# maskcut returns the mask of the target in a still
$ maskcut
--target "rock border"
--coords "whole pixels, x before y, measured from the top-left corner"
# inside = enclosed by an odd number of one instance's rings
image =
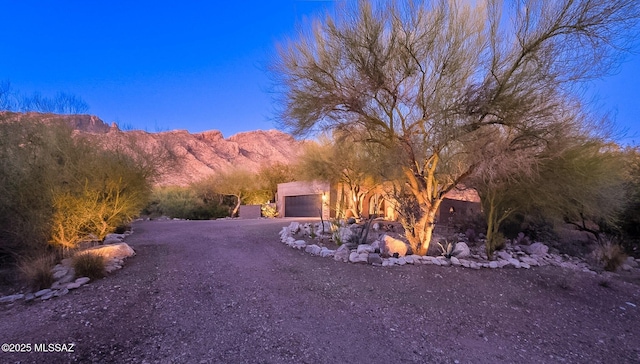
[[[34,292],[21,293],[0,297],[0,303],[13,303],[20,300],[26,302],[30,302],[38,299],[42,301],[48,300],[52,298],[64,296],[71,290],[77,289],[89,283],[91,279],[87,277],[79,277],[75,279],[75,271],[73,267],[71,258],[66,258],[52,268],[52,273],[55,280],[51,287]],[[124,258],[135,255],[135,251],[130,246],[124,242],[125,237],[133,233],[129,231],[123,234],[108,234],[101,245],[89,248],[83,251],[90,251],[95,250],[97,254],[104,255],[107,260],[105,267],[106,273],[110,273],[123,267],[124,262]],[[115,249],[116,254],[106,255],[98,251],[106,247]]]
[[[302,250],[314,256],[331,257],[335,260],[347,263],[375,265],[373,266],[432,265],[447,267],[452,266],[473,269],[493,269],[504,268],[527,269],[534,267],[551,265],[596,275],[597,271],[592,270],[584,260],[564,254],[555,254],[549,253],[549,247],[542,243],[536,242],[530,245],[515,245],[508,243],[504,249],[495,252],[495,260],[488,260],[484,253],[476,254],[471,253],[466,243],[458,242],[451,258],[428,256],[411,255],[394,257],[383,257],[380,253],[388,236],[383,235],[381,241],[377,240],[370,244],[361,244],[352,250],[343,243],[338,249],[333,250],[313,244],[309,244],[304,240],[293,237],[300,232],[313,231],[318,231],[321,227],[320,223],[316,224],[292,222],[289,226],[283,227],[279,234],[281,242],[295,249]],[[640,259],[634,259],[630,257],[622,270],[640,269]]]

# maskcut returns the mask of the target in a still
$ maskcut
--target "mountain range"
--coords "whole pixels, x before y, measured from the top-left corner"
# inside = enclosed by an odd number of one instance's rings
[[[236,168],[256,172],[261,168],[277,163],[289,164],[295,161],[300,153],[303,142],[295,140],[291,135],[275,130],[242,132],[226,138],[220,131],[214,130],[197,133],[191,133],[185,130],[176,130],[153,133],[139,130],[120,130],[114,122],[110,126],[95,115],[68,115],[29,113],[14,113],[11,117],[35,119],[44,123],[61,121],[68,124],[79,134],[99,139],[106,145],[121,145],[133,143],[137,148],[152,152],[157,155],[170,156],[175,162],[173,168],[168,168],[157,181],[157,185],[187,185],[214,174]]]

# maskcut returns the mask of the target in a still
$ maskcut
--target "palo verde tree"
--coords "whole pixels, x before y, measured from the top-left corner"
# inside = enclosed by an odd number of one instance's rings
[[[638,18],[638,3],[634,0],[560,0],[549,3],[535,0],[523,0],[506,4],[498,0],[477,1],[435,0],[429,1],[357,2],[357,6],[339,11],[336,17],[327,15],[280,46],[272,68],[281,106],[280,118],[284,127],[299,135],[322,129],[348,128],[358,126],[367,131],[366,141],[381,145],[394,153],[403,176],[402,188],[410,199],[400,201],[399,208],[406,212],[401,219],[414,252],[425,255],[430,243],[437,211],[446,193],[471,177],[486,161],[474,150],[489,128],[505,136],[519,151],[539,147],[538,140],[550,140],[549,126],[562,122],[567,109],[578,107],[574,84],[606,73],[633,36]],[[404,201],[412,208],[403,208]]]
[[[201,182],[209,187],[213,192],[223,196],[230,196],[235,198],[235,205],[231,212],[231,217],[236,216],[243,200],[258,189],[258,179],[256,174],[243,169],[238,168],[236,169],[231,169],[227,171],[221,172]]]
[[[308,143],[301,156],[298,167],[301,171],[303,177],[310,180],[326,180],[333,184],[340,184],[343,188],[337,208],[337,216],[343,216],[346,208],[357,218],[361,217],[363,201],[366,195],[380,183],[380,177],[377,173],[376,162],[368,149],[368,146],[352,133],[347,133],[343,131],[335,131],[331,137],[324,135],[318,138],[318,143]],[[348,197],[343,191],[349,191]]]

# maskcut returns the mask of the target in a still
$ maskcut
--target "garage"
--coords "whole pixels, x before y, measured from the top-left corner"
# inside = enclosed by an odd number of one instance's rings
[[[277,185],[277,208],[280,217],[308,217],[319,218],[322,209],[323,218],[328,219],[332,216],[329,208],[331,201],[330,183],[322,181],[295,181],[293,182],[282,183]]]
[[[319,217],[322,206],[322,194],[312,194],[310,195],[305,195],[285,196],[285,217]]]

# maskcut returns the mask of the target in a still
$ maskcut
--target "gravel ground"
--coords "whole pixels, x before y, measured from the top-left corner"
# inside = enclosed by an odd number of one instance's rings
[[[410,266],[378,267],[340,263],[294,250],[279,242],[278,231],[292,220],[268,220],[168,221],[138,222],[127,241],[138,253],[126,261],[124,269],[63,296],[49,301],[0,305],[0,343],[29,344],[30,353],[0,353],[0,363],[45,363],[70,362],[121,363],[443,363],[640,363],[640,283],[553,268],[484,270],[430,266]],[[72,344],[73,352],[41,352],[43,344]]]

